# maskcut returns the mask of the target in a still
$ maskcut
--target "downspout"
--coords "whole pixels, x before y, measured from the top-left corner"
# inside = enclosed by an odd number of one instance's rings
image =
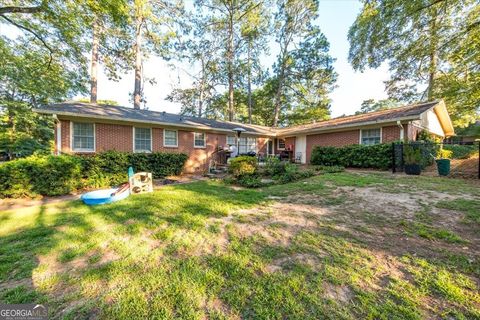
[[[60,155],[61,153],[61,123],[56,114],[52,114],[54,115],[52,116],[54,120],[56,132],[55,153],[55,155]]]
[[[404,141],[404,128],[400,120],[399,121],[398,119],[397,124],[400,129],[400,139],[403,143]]]

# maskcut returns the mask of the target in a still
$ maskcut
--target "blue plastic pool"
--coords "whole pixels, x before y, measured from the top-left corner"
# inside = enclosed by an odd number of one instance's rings
[[[107,189],[94,191],[83,194],[81,198],[84,203],[88,205],[96,205],[105,204],[125,199],[130,195],[129,188],[120,193],[113,196],[111,195],[119,189],[117,188],[113,188],[111,189]]]

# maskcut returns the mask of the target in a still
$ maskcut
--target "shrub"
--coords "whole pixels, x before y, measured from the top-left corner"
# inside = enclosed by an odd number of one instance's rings
[[[422,155],[421,153],[421,149],[412,145],[405,144],[403,148],[403,156],[405,165],[416,165],[421,164]]]
[[[152,172],[154,178],[180,174],[188,156],[182,153],[163,153],[139,154],[111,151],[87,156],[72,156],[68,155],[56,156],[34,156],[5,163],[0,166],[0,198],[9,198],[42,195],[57,195],[66,194],[82,188],[102,187],[120,184],[127,180],[127,171],[129,166],[134,167],[136,171],[145,171]]]
[[[39,194],[52,196],[70,193],[81,186],[82,169],[81,163],[77,157],[69,156],[51,156],[41,157],[33,156],[28,158],[11,161],[0,166],[0,197],[12,197],[35,196]]]
[[[265,174],[272,177],[278,175],[282,174],[285,172],[285,168],[286,162],[282,161],[276,157],[268,157],[265,164]]]
[[[237,179],[237,183],[242,186],[248,188],[256,188],[260,187],[264,185],[261,180],[261,179],[258,175],[254,174],[252,175],[245,175],[241,176]]]
[[[247,175],[252,175],[256,173],[257,171],[258,165],[257,160],[255,157],[247,156],[238,156],[240,157],[233,158],[230,162],[229,166],[229,170],[232,175],[237,178],[240,177]]]
[[[310,177],[314,175],[314,172],[311,170],[299,170],[299,167],[295,165],[290,163],[286,163],[284,169],[285,167],[285,171],[283,174],[275,176],[274,178],[278,180],[279,183],[287,183],[299,180],[305,178]]]
[[[341,147],[329,147],[317,146],[313,148],[311,158],[311,164],[315,165],[336,166],[366,168],[389,169],[392,164],[392,144],[379,144],[375,145],[352,145]]]
[[[454,145],[444,144],[442,149],[452,151],[452,158],[455,159],[467,159],[478,152],[478,145]]]

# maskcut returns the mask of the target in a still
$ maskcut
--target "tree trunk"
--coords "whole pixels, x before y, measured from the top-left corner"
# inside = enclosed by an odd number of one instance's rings
[[[98,70],[97,66],[99,57],[98,50],[99,43],[98,36],[98,23],[96,19],[93,24],[92,36],[92,49],[91,72],[91,79],[90,102],[93,103],[97,103],[97,88]]]
[[[277,86],[277,90],[275,96],[275,101],[274,103],[275,107],[274,114],[273,127],[277,127],[279,119],[281,108],[281,99],[283,87],[283,83],[285,78],[286,66],[286,59],[288,51],[288,48],[290,41],[288,38],[287,41],[281,45],[280,56],[279,62],[281,62],[280,66],[280,72],[278,76],[277,82],[278,82]]]
[[[248,71],[248,75],[247,79],[248,83],[247,91],[248,97],[248,120],[250,125],[252,122],[252,98],[251,77],[251,50],[252,44],[250,38],[248,42],[247,55],[247,61],[248,61],[247,65]]]
[[[229,87],[228,102],[229,122],[234,120],[234,80],[233,63],[234,55],[233,48],[234,44],[233,25],[233,16],[234,12],[230,10],[229,25],[229,36],[227,53],[228,65],[228,83]]]
[[[432,13],[432,18],[430,24],[430,50],[429,59],[430,57],[429,66],[429,74],[427,94],[427,100],[434,100],[434,88],[438,65],[438,61],[437,52],[438,48],[437,27],[438,29],[437,23],[438,13],[436,8],[432,8],[431,15]]]
[[[205,86],[205,81],[206,83],[205,76],[205,64],[203,56],[202,55],[201,62],[201,69],[202,75],[200,79],[200,89],[199,96],[198,113],[198,117],[202,117],[203,109],[204,94]]]
[[[136,32],[135,49],[135,77],[134,94],[133,92],[134,98],[134,109],[140,109],[141,99],[142,70],[142,52],[141,48],[142,44],[142,27],[143,19],[140,13],[138,13],[136,19],[136,27],[135,34]]]

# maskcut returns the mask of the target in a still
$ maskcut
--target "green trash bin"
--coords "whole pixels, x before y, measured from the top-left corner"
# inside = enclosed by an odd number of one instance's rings
[[[440,176],[445,176],[449,175],[450,171],[450,159],[437,159],[436,161],[437,165],[438,173]]]

